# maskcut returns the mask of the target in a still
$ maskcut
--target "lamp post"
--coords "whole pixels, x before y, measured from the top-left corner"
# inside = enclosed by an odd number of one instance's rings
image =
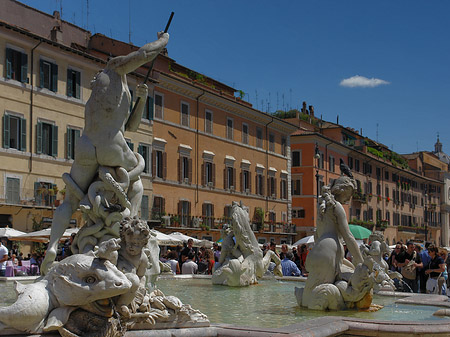
[[[319,200],[319,176],[320,178],[319,171],[319,164],[320,154],[318,144],[316,141],[315,146],[315,153],[314,157],[316,160],[316,176],[315,174],[316,182],[316,189],[317,203]]]
[[[424,217],[425,233],[425,237],[424,244],[426,243],[428,238],[428,216],[427,211],[428,195],[429,194],[425,193],[425,212]]]

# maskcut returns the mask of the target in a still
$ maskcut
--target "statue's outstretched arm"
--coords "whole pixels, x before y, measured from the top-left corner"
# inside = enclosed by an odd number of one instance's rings
[[[337,203],[334,210],[337,222],[339,232],[343,238],[349,250],[353,257],[353,263],[356,267],[359,263],[363,263],[363,259],[357,243],[355,239],[351,233],[349,228],[345,211],[341,204]]]
[[[120,75],[124,75],[129,73],[135,70],[141,66],[153,60],[163,49],[167,45],[169,38],[169,34],[160,32],[158,34],[158,40],[144,45],[138,50],[127,55],[115,57],[109,61],[106,68],[113,69]]]

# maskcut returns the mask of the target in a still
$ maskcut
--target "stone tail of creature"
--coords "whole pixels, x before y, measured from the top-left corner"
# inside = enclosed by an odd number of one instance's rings
[[[17,330],[32,333],[38,333],[43,331],[45,324],[45,320],[52,309],[51,299],[46,288],[47,282],[38,282],[26,286],[15,281],[15,289],[18,297],[15,303],[7,307],[0,308],[0,321],[3,325],[0,324],[0,331],[4,328],[13,328]]]

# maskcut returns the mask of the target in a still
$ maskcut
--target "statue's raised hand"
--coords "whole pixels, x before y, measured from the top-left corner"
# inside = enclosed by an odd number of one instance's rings
[[[147,98],[148,94],[148,86],[145,84],[139,84],[136,88],[136,93],[137,97],[141,99],[141,100],[145,100]]]

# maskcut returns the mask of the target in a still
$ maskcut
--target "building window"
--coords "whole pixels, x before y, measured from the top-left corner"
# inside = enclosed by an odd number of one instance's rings
[[[249,170],[247,169],[243,169],[241,173],[241,191],[245,193],[250,193],[251,191],[251,174]]]
[[[81,73],[78,71],[71,69],[67,69],[67,96],[72,97],[79,99],[81,94],[80,89],[80,85]]]
[[[34,189],[35,201],[37,205],[44,206],[53,206],[54,203],[56,199],[56,195],[55,191],[56,185],[51,183],[45,182],[36,182],[34,185]]]
[[[147,96],[147,97],[143,114],[142,113],[142,117],[143,119],[152,120],[154,119],[154,101],[153,97],[149,96]],[[131,112],[133,108],[133,107],[131,105],[130,110]]]
[[[40,61],[40,86],[41,88],[45,88],[54,92],[57,92],[58,72],[58,66],[55,64],[47,61],[41,60]]]
[[[256,175],[256,194],[261,196],[264,195],[264,176],[263,174],[258,172]]]
[[[179,160],[178,158],[179,164],[179,181],[182,183],[190,183],[192,179],[192,159],[186,156],[180,156]]]
[[[360,161],[356,159],[355,160],[355,170],[356,172],[360,172]]]
[[[11,204],[19,204],[20,202],[20,179],[16,178],[8,177],[6,179],[6,203]]]
[[[377,183],[376,188],[376,190],[377,196],[381,196],[381,185]]]
[[[301,151],[292,151],[292,166],[295,167],[300,167],[301,165]]]
[[[232,210],[232,206],[228,205],[227,204],[224,208],[224,221],[229,222],[227,223],[231,223]]]
[[[263,148],[263,132],[261,128],[257,127],[256,130],[256,147],[261,148]]]
[[[37,154],[45,154],[50,156],[57,157],[58,137],[58,128],[56,125],[44,122],[38,121],[37,126]]]
[[[385,180],[389,180],[389,171],[385,171]]]
[[[67,159],[75,159],[75,153],[76,143],[77,143],[79,138],[80,138],[81,131],[79,129],[75,129],[70,127],[67,127],[67,152],[66,150],[67,155]]]
[[[353,158],[352,157],[348,157],[348,165],[350,169],[353,169]]]
[[[127,144],[130,149],[130,150],[134,151],[134,143],[130,142],[132,141],[128,139],[125,139]]]
[[[26,120],[20,117],[11,115],[6,113],[3,117],[3,148],[13,148],[22,151],[26,151]]]
[[[329,169],[331,172],[335,172],[335,158],[333,156],[329,156]]]
[[[166,153],[160,150],[154,150],[152,156],[152,176],[164,179],[166,178]]]
[[[154,117],[158,119],[163,119],[164,117],[164,96],[161,94],[155,92],[154,95]]]
[[[139,144],[138,148],[138,152],[144,159],[145,165],[143,173],[150,173],[150,146],[143,144]]]
[[[189,225],[190,223],[190,218],[191,206],[189,201],[180,201],[178,205],[179,215],[181,223],[181,225],[185,227]]]
[[[227,139],[232,140],[233,140],[233,119],[229,118],[227,118],[227,124],[226,135]]]
[[[13,79],[19,81],[23,83],[28,83],[27,70],[28,61],[27,60],[27,54],[21,52],[10,48],[6,48],[6,79]]]
[[[141,213],[140,215],[141,219],[146,220],[150,219],[149,218],[149,199],[148,195],[142,195],[141,204]]]
[[[282,199],[286,199],[288,198],[287,187],[287,179],[283,178],[282,178],[280,182],[280,196]]]
[[[224,171],[224,188],[227,189],[234,190],[235,188],[235,179],[236,171],[234,167],[230,166],[226,166],[225,170]]]
[[[249,140],[249,128],[247,124],[243,123],[242,126],[242,143],[247,144],[248,144]]]
[[[181,125],[188,127],[189,127],[189,105],[186,103],[182,102],[181,105]]]
[[[202,210],[203,224],[212,228],[214,224],[214,205],[210,203],[204,203],[202,206]]]
[[[211,111],[207,110],[205,110],[205,133],[212,134],[213,132],[213,114]]]
[[[288,155],[287,154],[287,141],[286,137],[281,137],[281,154],[284,156]]]
[[[389,198],[389,188],[387,185],[385,188],[385,197],[388,198]]]
[[[303,209],[293,209],[292,212],[292,218],[298,218],[302,219],[305,218],[305,210]]]
[[[207,161],[205,161],[202,166],[202,181],[203,181],[202,185],[212,187],[215,185],[215,166],[216,165],[211,162]]]
[[[274,176],[269,176],[267,184],[267,187],[268,193],[266,194],[270,197],[276,198],[277,194],[276,192],[277,180]]]
[[[269,133],[269,151],[274,152],[275,152],[275,135],[271,133]]]
[[[293,177],[292,180],[292,195],[301,195],[301,188],[302,182],[301,178],[297,177]]]
[[[154,196],[153,202],[152,213],[152,218],[155,219],[161,219],[162,216],[165,215],[165,199],[162,197],[158,196]]]
[[[319,151],[318,166],[318,168],[323,169],[324,169],[324,156],[323,152]]]

